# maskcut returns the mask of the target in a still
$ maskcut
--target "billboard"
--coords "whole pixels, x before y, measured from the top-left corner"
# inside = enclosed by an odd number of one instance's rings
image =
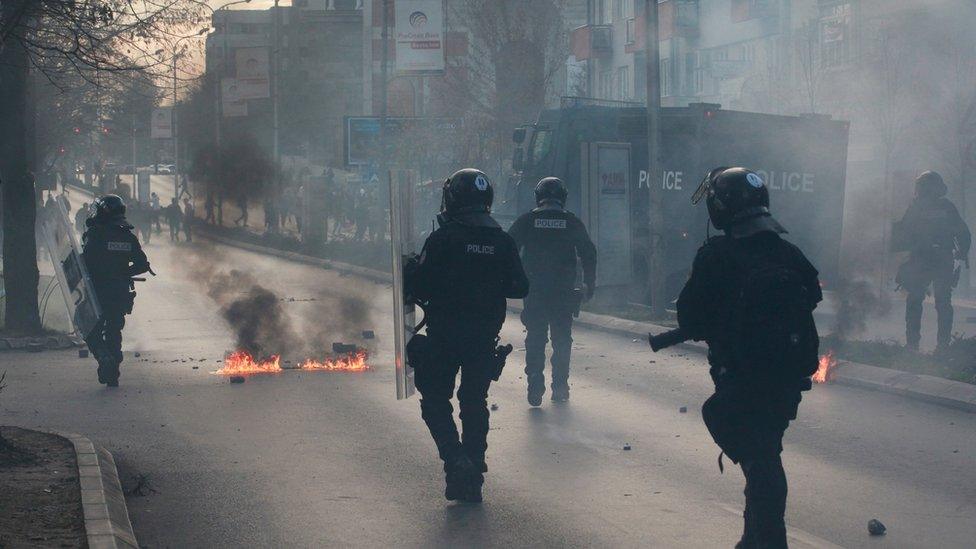
[[[169,139],[173,137],[172,108],[168,107],[159,107],[153,109],[151,116],[151,138],[156,139]]]
[[[441,0],[398,0],[395,4],[396,68],[399,75],[441,75],[445,68],[443,4]]]
[[[236,71],[238,91],[238,98],[244,100],[270,98],[270,59],[268,47],[252,47],[250,48],[240,48],[235,51]]]
[[[234,117],[247,116],[248,113],[246,100],[241,97],[239,81],[235,78],[221,78],[222,113],[224,117]]]

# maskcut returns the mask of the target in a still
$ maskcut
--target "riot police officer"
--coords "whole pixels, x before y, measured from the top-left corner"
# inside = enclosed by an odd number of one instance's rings
[[[506,316],[506,298],[522,298],[528,293],[528,283],[514,243],[490,215],[493,198],[493,189],[486,175],[475,169],[463,169],[452,175],[444,184],[442,194],[442,211],[438,217],[439,227],[427,238],[418,261],[405,267],[405,285],[407,296],[423,305],[427,325],[423,364],[411,358],[415,371],[415,384],[421,395],[422,416],[435,442],[446,473],[446,499],[480,502],[490,417],[486,397],[492,378],[497,376],[495,360],[498,336]],[[458,393],[463,440],[459,436],[451,402],[459,369],[462,377]]]
[[[944,350],[950,342],[953,320],[951,294],[960,274],[962,264],[968,262],[968,254],[971,243],[970,231],[954,205],[946,198],[947,188],[941,176],[937,172],[928,171],[921,174],[916,180],[915,197],[893,234],[893,247],[899,251],[909,251],[909,258],[900,266],[896,281],[907,291],[906,310],[906,346],[917,351],[921,335],[922,305],[929,287],[933,288],[938,321],[937,336],[937,350]]]
[[[573,317],[578,311],[582,299],[591,299],[595,289],[596,267],[596,250],[582,222],[573,214],[565,209],[568,190],[559,178],[550,177],[540,180],[535,189],[537,208],[519,217],[508,231],[520,249],[532,290],[525,300],[521,318],[526,330],[525,346],[526,354],[527,397],[530,406],[540,406],[545,389],[544,371],[546,344],[550,335],[552,340],[552,401],[563,402],[569,399],[569,373]],[[582,265],[583,275],[583,290],[576,289],[577,269],[577,257]]]
[[[819,340],[811,311],[822,298],[817,271],[799,249],[779,236],[787,231],[769,214],[769,193],[760,175],[743,168],[719,168],[711,172],[695,194],[694,203],[706,198],[711,223],[725,234],[708,239],[695,257],[691,275],[677,300],[677,322],[687,338],[706,341],[715,391],[701,410],[707,427],[724,454],[742,467],[746,480],[743,536],[736,548],[785,548],[787,544],[784,517],[788,487],[781,459],[783,435],[790,421],[796,418],[802,391],[810,389],[810,375],[816,371]]]
[[[121,348],[125,314],[131,313],[135,295],[133,288],[132,277],[151,271],[149,262],[125,216],[126,208],[123,200],[117,195],[106,195],[96,200],[92,207],[93,214],[86,222],[87,229],[83,237],[83,257],[94,287],[102,312],[98,325],[85,340],[98,363],[98,381],[112,387],[118,387],[119,366],[123,359]]]

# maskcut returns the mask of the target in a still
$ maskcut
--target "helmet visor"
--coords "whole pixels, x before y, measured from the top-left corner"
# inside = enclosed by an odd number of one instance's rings
[[[692,196],[691,201],[693,205],[697,205],[711,193],[712,189],[712,172],[709,172],[701,182],[697,189]]]
[[[713,169],[709,172],[702,181],[697,189],[692,196],[692,204],[696,205],[713,194],[713,183],[716,177],[729,168],[724,166]]]

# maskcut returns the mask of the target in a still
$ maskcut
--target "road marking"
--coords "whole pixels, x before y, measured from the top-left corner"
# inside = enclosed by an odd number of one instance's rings
[[[844,547],[833,543],[795,527],[787,525],[787,537],[791,540],[803,546],[818,549],[844,549]],[[717,505],[724,510],[738,517],[742,517],[742,511],[730,505],[724,504]]]

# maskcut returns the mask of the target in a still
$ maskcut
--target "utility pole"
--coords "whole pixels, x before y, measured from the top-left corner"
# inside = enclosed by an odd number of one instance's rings
[[[389,13],[391,4],[391,0],[383,0],[382,5],[383,12],[382,17],[382,29],[381,40],[382,46],[381,69],[381,110],[380,133],[380,160],[379,164],[380,174],[380,187],[390,189],[392,183],[389,177],[388,152],[388,96],[389,74]]]
[[[132,185],[131,190],[132,196],[130,197],[138,200],[144,198],[138,196],[137,158],[136,127],[136,116],[134,108],[133,110],[131,124],[132,159]]]
[[[177,104],[177,66],[178,52],[174,47],[173,64],[173,91],[172,124],[172,129],[174,145],[174,190],[177,198],[181,197],[180,180],[179,151],[178,127]]]
[[[274,181],[276,185],[280,183],[280,166],[279,117],[279,99],[280,95],[279,88],[280,46],[280,23],[279,0],[275,0],[274,5],[274,14],[273,37],[274,41],[273,64],[273,72],[272,76],[273,84],[273,149],[274,173]]]
[[[645,0],[645,29],[646,91],[648,139],[648,180],[650,239],[648,282],[651,299],[651,313],[654,318],[665,318],[668,297],[666,281],[663,203],[662,199],[660,150],[661,128],[660,71],[658,0]]]

